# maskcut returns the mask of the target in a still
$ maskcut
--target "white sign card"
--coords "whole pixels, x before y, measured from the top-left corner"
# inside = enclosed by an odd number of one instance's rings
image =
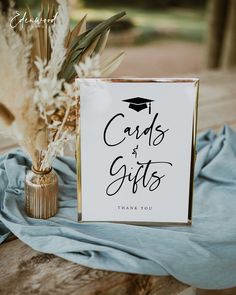
[[[178,223],[191,224],[193,175],[195,152],[196,117],[199,80],[195,79],[84,79],[78,81],[80,88],[80,109],[78,158],[79,174],[78,189],[79,221],[118,222],[147,224],[154,223]]]

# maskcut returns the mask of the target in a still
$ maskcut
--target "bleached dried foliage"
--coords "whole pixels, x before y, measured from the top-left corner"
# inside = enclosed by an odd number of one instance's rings
[[[66,55],[65,40],[68,34],[69,30],[69,24],[70,20],[69,15],[69,9],[66,1],[62,0],[57,0],[58,4],[59,4],[58,11],[58,15],[56,19],[55,23],[49,30],[50,41],[52,50],[50,60],[48,64],[48,78],[52,78],[58,75],[61,70],[63,64],[65,60]]]
[[[59,155],[63,155],[65,144],[75,139],[76,131],[76,120],[79,110],[78,103],[79,89],[75,81],[75,77],[88,78],[109,74],[118,67],[123,57],[123,53],[108,61],[100,62],[99,54],[105,49],[111,25],[125,13],[120,13],[103,22],[91,31],[86,31],[86,20],[85,16],[71,32],[69,26],[69,8],[66,0],[57,0],[58,6],[49,1],[49,8],[42,7],[41,15],[53,16],[58,8],[57,17],[54,24],[43,27],[26,25],[22,30],[17,29],[13,30],[9,25],[11,17],[15,14],[12,5],[7,17],[0,14],[0,121],[4,126],[6,133],[15,137],[20,145],[27,151],[31,158],[34,168],[42,171],[50,169],[55,158]],[[29,10],[28,17],[32,16]]]
[[[3,118],[2,123],[5,128],[7,135],[11,134],[17,138],[17,140],[28,152],[34,162],[36,161],[37,156],[35,152],[34,141],[37,137],[38,123],[39,117],[32,100],[33,84],[28,75],[29,69],[29,59],[31,47],[29,40],[25,43],[22,39],[15,31],[10,28],[9,23],[10,15],[4,16],[0,14],[0,80],[1,84],[0,91],[0,101],[1,105],[0,107],[4,113],[8,113],[8,117],[11,116],[11,122],[6,122]]]
[[[79,96],[79,90],[77,82],[69,84],[62,79],[58,79],[57,76],[52,77],[52,81],[47,74],[51,73],[50,66],[42,62],[42,60],[37,60],[36,65],[39,72],[39,78],[36,82],[36,90],[34,96],[34,101],[40,112],[41,117],[47,126],[49,131],[49,144],[47,149],[42,152],[43,159],[40,167],[41,171],[50,168],[55,157],[63,154],[65,144],[69,142],[74,142],[76,134],[74,125],[69,125],[67,124],[71,114],[71,110],[75,109],[77,105],[77,99]],[[92,57],[86,57],[84,64],[82,62],[75,66],[77,73],[80,78],[96,77],[100,77],[100,69],[99,56]],[[62,113],[62,117],[55,115],[55,110],[60,110]],[[75,118],[76,114],[74,114]]]
[[[96,55],[91,58],[90,57],[86,57],[84,63],[82,63],[82,62],[77,65],[75,65],[75,69],[77,73],[78,77],[83,78],[99,77],[101,76],[101,72],[100,59],[99,55]]]

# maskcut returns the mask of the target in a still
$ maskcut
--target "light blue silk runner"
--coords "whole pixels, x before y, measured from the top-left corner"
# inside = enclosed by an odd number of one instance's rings
[[[31,167],[31,163],[21,150],[15,150],[0,157],[0,241],[2,242],[9,236],[11,232],[24,242],[36,250],[47,253],[51,253],[82,265],[95,268],[123,272],[158,275],[171,275],[183,282],[201,288],[209,288],[213,289],[231,287],[236,285],[236,133],[226,126],[218,136],[212,130],[199,135],[197,147],[198,152],[195,170],[195,186],[193,216],[193,223],[191,227],[148,227],[106,223],[91,223],[77,224],[76,177],[75,160],[71,158],[60,158],[55,161],[54,167],[59,177],[60,187],[60,210],[56,216],[48,220],[38,220],[27,217],[24,212],[24,180],[26,171]]]

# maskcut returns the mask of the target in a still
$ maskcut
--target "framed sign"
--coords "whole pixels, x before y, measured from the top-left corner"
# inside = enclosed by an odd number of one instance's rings
[[[78,81],[80,88],[80,118],[78,126],[80,135],[78,149],[78,201],[79,221],[117,222],[145,224],[168,223],[177,223],[190,224],[191,220],[196,127],[199,79],[84,79]]]

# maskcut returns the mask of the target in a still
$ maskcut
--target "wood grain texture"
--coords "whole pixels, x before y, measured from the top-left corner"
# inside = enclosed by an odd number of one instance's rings
[[[19,295],[23,294],[26,295],[36,294],[41,295],[68,295],[115,295],[130,295],[134,294],[141,295],[174,295],[185,289],[187,286],[177,281],[171,277],[162,277],[142,275],[136,275],[113,272],[92,269],[75,264],[50,254],[43,254],[33,250],[18,239],[2,244],[0,251],[0,295],[6,295],[10,294]]]
[[[198,130],[199,132],[210,128],[216,130],[218,130],[222,128],[224,124],[228,124],[234,129],[236,125],[236,88],[235,84],[236,78],[236,70],[226,71],[215,71],[203,73],[199,75],[200,79],[199,107],[198,116]]]
[[[231,289],[219,290],[197,290],[196,295],[235,295],[236,293],[236,288],[229,288]]]
[[[62,259],[50,254],[43,254],[33,250],[19,240],[15,239],[0,245],[0,295],[26,295],[30,294],[45,295],[49,295],[53,294],[60,295],[139,295],[176,295],[188,287],[171,277],[145,276],[120,273],[90,269]],[[207,72],[200,75],[200,89],[199,108],[198,131],[202,131],[209,128],[216,130],[221,129],[224,124],[228,123],[231,127],[236,129],[236,89],[235,85],[236,77],[236,69],[235,71],[215,72]],[[236,295],[236,289],[229,289],[222,291],[217,291],[197,290],[197,295]],[[4,152],[15,146],[14,141],[2,138],[0,138],[0,153]]]

